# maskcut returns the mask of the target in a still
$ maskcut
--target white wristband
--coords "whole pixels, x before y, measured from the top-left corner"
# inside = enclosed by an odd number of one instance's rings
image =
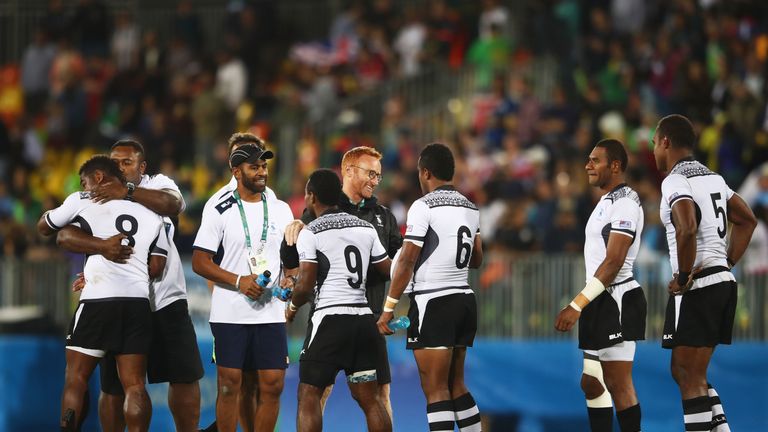
[[[603,292],[605,288],[603,284],[600,280],[595,277],[589,280],[584,288],[581,293],[585,297],[590,301],[591,301]]]
[[[399,301],[399,299],[395,299],[389,296],[387,296],[385,303],[383,307],[383,312],[393,312],[395,307]]]
[[[239,284],[241,279],[241,275],[238,275],[234,286],[235,286],[236,289],[239,290]]]
[[[576,305],[575,301],[573,301],[568,305],[577,311],[578,312],[582,312],[582,308],[577,304]]]

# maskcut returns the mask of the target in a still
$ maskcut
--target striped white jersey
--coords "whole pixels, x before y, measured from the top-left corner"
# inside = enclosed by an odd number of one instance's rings
[[[468,266],[473,250],[475,236],[480,233],[479,220],[479,211],[475,204],[451,186],[443,186],[425,195],[413,203],[408,212],[405,240],[422,248],[414,270],[413,291],[417,293],[435,293],[434,297],[462,292],[472,292],[468,284]]]
[[[75,192],[68,196],[61,206],[46,213],[45,220],[52,229],[59,229],[69,224],[79,225],[82,230],[95,237],[105,239],[120,233],[125,234],[130,245],[134,251],[125,264],[114,263],[99,255],[87,255],[84,270],[85,286],[80,296],[81,300],[132,298],[149,298],[149,286],[148,261],[150,253],[167,256],[168,247],[167,238],[164,234],[162,218],[142,205],[126,200],[113,200],[103,204],[98,204],[92,201],[88,192]]]
[[[691,200],[694,205],[698,227],[696,238],[696,256],[694,266],[705,268],[718,266],[727,268],[726,242],[727,234],[727,202],[734,194],[722,177],[697,161],[690,159],[683,159],[674,166],[662,183],[662,197],[660,207],[661,220],[665,227],[670,256],[670,262],[673,272],[678,272],[678,259],[675,227],[671,207],[683,200]],[[729,271],[719,273],[695,280],[693,288],[697,288],[728,280],[735,280]]]
[[[591,279],[606,257],[607,247],[609,237],[612,233],[629,237],[633,240],[624,262],[612,284],[621,282],[633,277],[633,265],[639,251],[642,232],[644,224],[644,214],[638,194],[626,184],[621,184],[608,193],[603,195],[590,216],[585,229],[585,241],[584,254],[587,280]]]
[[[281,265],[279,253],[284,234],[285,227],[294,219],[288,204],[280,200],[267,198],[267,238],[263,253],[266,261],[266,267],[272,274],[271,281],[263,295],[255,301],[236,291],[230,286],[224,287],[214,284],[209,321],[221,323],[252,324],[275,323],[285,322],[283,302],[271,296],[271,288],[277,285],[281,272]],[[201,224],[194,242],[193,248],[213,254],[222,269],[241,275],[250,274],[244,229],[237,203],[233,195],[233,189],[211,197],[204,207]],[[257,250],[261,239],[265,216],[263,202],[242,202],[252,243],[252,248]]]
[[[317,263],[317,280],[315,290],[314,311],[333,306],[344,306],[349,308],[353,314],[372,313],[368,306],[365,293],[366,287],[366,276],[369,263],[378,263],[388,258],[387,253],[380,241],[377,233],[372,224],[357,217],[338,210],[325,213],[310,223],[300,232],[297,242],[297,250],[300,261]]]
[[[181,259],[177,249],[173,241],[175,230],[172,220],[168,217],[163,217],[164,229],[163,234],[167,239],[169,246],[167,259],[163,274],[160,278],[150,282],[150,303],[153,311],[159,310],[179,299],[186,299],[186,284]],[[181,197],[181,193],[175,182],[165,175],[158,174],[153,176],[143,175],[138,186],[143,188],[157,190],[171,190],[177,192]],[[186,206],[182,196],[182,212]]]

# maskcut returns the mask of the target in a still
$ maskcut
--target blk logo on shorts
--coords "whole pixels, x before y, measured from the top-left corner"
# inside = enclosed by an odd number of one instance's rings
[[[622,333],[621,332],[617,332],[619,333],[611,334],[608,336],[609,340],[614,340],[622,337]]]
[[[671,340],[673,339],[673,335],[671,334],[664,334],[663,336],[663,340]]]
[[[407,342],[412,343],[417,343],[418,341],[418,337],[413,337],[415,338],[407,338]]]

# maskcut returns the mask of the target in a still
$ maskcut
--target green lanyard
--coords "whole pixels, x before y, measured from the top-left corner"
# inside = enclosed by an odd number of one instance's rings
[[[242,202],[238,191],[236,189],[233,194],[233,195],[236,200],[238,207],[245,235],[246,243],[246,247],[252,252],[251,240],[247,221]],[[258,251],[254,254],[258,255],[262,252],[266,244],[267,240],[268,216],[268,211],[266,195],[263,192],[261,195],[263,206],[264,217],[263,218],[263,225],[261,237],[261,242]]]

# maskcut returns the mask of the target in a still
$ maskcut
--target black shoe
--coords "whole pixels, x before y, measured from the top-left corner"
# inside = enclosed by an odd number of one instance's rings
[[[213,422],[213,423],[206,428],[204,429],[200,429],[199,432],[218,432],[216,421]]]

